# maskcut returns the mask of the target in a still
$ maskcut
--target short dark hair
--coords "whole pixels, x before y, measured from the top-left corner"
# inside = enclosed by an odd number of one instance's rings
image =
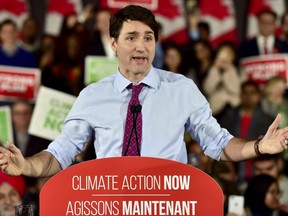
[[[124,22],[129,21],[127,20],[137,21],[141,22],[147,25],[153,30],[154,34],[155,40],[158,41],[158,36],[159,26],[156,20],[154,15],[151,11],[146,8],[140,6],[134,5],[130,5],[125,7],[112,16],[110,20],[110,27],[109,25],[110,37],[116,38],[115,39],[117,40],[119,36],[121,28],[122,28]]]
[[[259,84],[255,81],[253,80],[248,80],[244,82],[241,84],[241,91],[243,92],[244,89],[248,86],[253,86],[256,90],[256,91],[260,93],[261,92]]]
[[[259,157],[254,158],[253,161],[266,161],[271,160],[278,161],[276,160],[281,159],[281,154],[279,153],[277,154],[264,154]]]
[[[7,19],[3,20],[0,24],[0,31],[1,31],[3,26],[8,25],[13,25],[17,30],[17,26],[16,22],[15,22],[11,19]]]
[[[272,11],[274,10],[268,9],[264,9],[260,10],[257,14],[257,19],[259,20],[260,17],[264,14],[270,14],[272,17],[273,15],[273,17],[276,22],[277,16],[276,12]]]

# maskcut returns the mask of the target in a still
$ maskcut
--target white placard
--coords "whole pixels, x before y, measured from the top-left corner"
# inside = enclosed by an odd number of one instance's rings
[[[29,129],[29,133],[34,135],[40,137],[50,140],[54,140],[58,136],[60,135],[62,129],[63,123],[67,115],[76,99],[76,97],[56,90],[41,86],[39,90],[35,106],[30,125]]]

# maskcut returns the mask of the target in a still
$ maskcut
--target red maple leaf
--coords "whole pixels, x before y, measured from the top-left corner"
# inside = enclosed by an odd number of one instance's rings
[[[64,15],[64,16],[70,13],[72,13],[76,12],[75,5],[67,0],[50,0],[48,4],[48,9],[47,7],[48,12],[57,12]]]
[[[220,19],[224,19],[226,17],[231,15],[226,5],[224,5],[222,0],[213,0],[215,1],[207,0],[201,0],[199,6],[200,10],[202,15],[211,15]]]
[[[7,1],[2,0],[1,2],[0,0],[0,11],[5,10],[3,11],[8,11],[16,15],[20,15],[25,12],[27,12],[27,8],[26,1],[14,0],[5,0]]]
[[[249,12],[247,13],[251,14],[255,14],[256,15],[260,10],[265,9],[270,9],[270,6],[266,4],[266,2],[262,0],[252,0],[251,2],[250,0],[249,7]]]

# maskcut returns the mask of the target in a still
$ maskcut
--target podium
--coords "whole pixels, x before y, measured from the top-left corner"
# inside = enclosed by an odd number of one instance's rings
[[[128,215],[132,216],[137,215],[190,215],[205,216],[209,215],[218,216],[223,216],[223,206],[224,200],[222,190],[215,180],[202,171],[190,165],[164,159],[145,157],[116,157],[112,158],[97,159],[80,163],[65,169],[49,179],[43,187],[40,193],[40,216],[85,215],[120,215],[118,216]]]

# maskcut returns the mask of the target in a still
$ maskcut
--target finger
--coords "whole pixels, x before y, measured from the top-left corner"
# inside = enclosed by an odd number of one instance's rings
[[[18,149],[16,146],[9,141],[5,142],[7,143],[8,148],[12,153],[16,153]]]
[[[271,125],[269,127],[267,133],[271,134],[273,131],[277,130],[278,127],[280,123],[281,119],[281,114],[280,113],[278,114],[277,115],[275,119]]]

